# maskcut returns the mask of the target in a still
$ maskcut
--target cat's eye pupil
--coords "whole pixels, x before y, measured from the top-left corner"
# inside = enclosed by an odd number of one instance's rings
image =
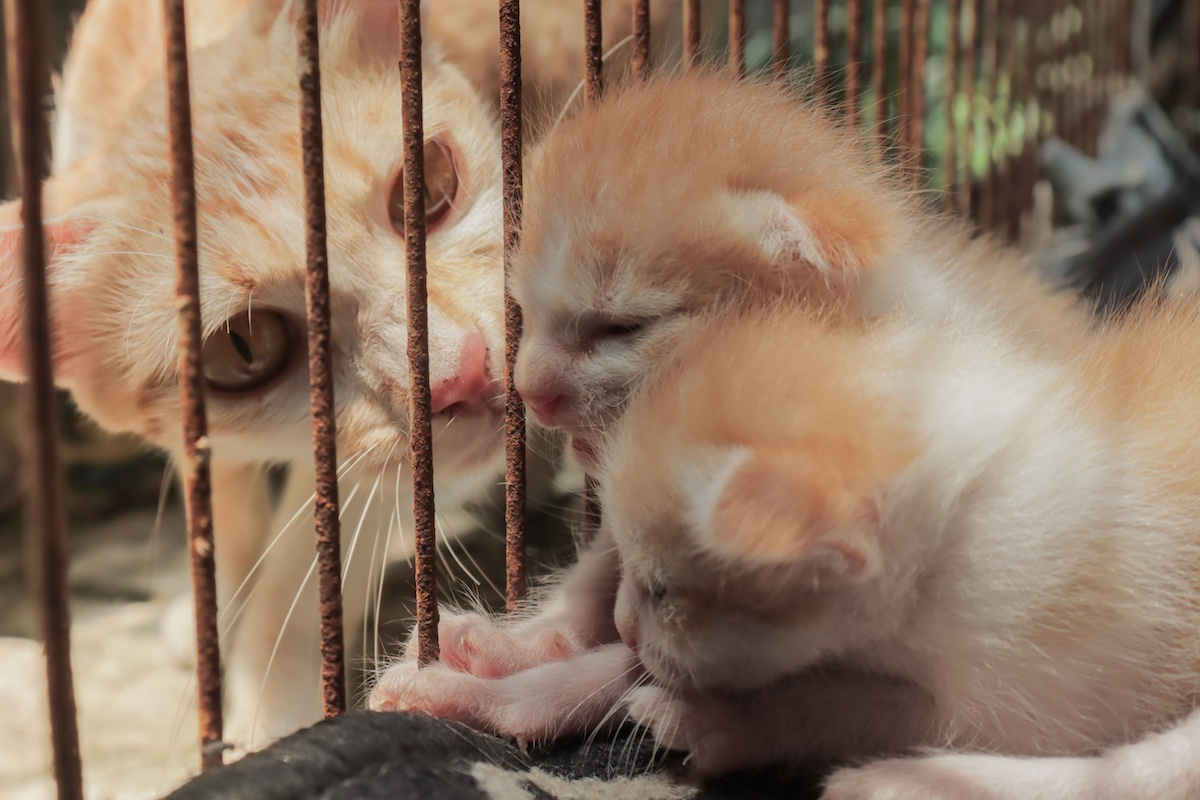
[[[236,351],[247,365],[252,364],[253,360],[253,355],[249,343],[240,335],[234,331],[230,331],[229,336]]]
[[[202,351],[203,374],[209,387],[222,392],[247,392],[264,386],[282,375],[293,362],[296,338],[292,332],[292,326],[284,316],[275,311],[255,309],[252,320],[249,313],[241,313],[231,317],[205,340]]]
[[[453,151],[439,136],[425,142],[424,153],[424,184],[422,191],[427,230],[433,230],[448,217],[453,209],[459,186],[459,174]],[[399,171],[393,181],[388,197],[388,215],[394,230],[402,235],[405,231],[403,171]]]

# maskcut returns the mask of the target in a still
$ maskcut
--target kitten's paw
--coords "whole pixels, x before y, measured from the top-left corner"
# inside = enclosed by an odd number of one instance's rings
[[[410,711],[453,720],[478,727],[477,710],[486,695],[483,679],[437,664],[421,668],[415,660],[402,660],[383,673],[372,690],[368,702],[369,709],[381,711]]]
[[[567,659],[580,653],[582,649],[563,625],[530,620],[512,625],[502,625],[492,618],[484,615],[468,613],[442,612],[439,623],[440,661],[449,667],[484,678],[499,678],[543,664]],[[416,660],[415,634],[406,651],[406,660]]]
[[[690,768],[703,775],[716,774],[756,765],[756,760],[746,747],[748,732],[742,729],[727,703],[718,699],[702,697],[683,697],[659,687],[646,686],[633,690],[628,696],[627,707],[630,718],[639,725],[648,728],[659,745],[667,749],[689,753],[686,762]]]

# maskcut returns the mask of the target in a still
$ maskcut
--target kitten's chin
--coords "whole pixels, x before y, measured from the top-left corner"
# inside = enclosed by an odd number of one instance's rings
[[[570,442],[571,453],[585,471],[595,471],[600,465],[600,457],[597,445],[577,435],[572,435]]]

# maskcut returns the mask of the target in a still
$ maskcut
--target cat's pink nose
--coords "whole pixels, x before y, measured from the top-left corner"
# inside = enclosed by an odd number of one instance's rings
[[[549,426],[553,426],[564,398],[564,394],[553,392],[539,393],[535,392],[522,393],[522,398],[527,408],[531,410],[542,424]]]
[[[461,411],[478,411],[486,407],[495,389],[488,373],[486,362],[487,347],[482,336],[474,331],[466,339],[462,347],[459,366],[454,374],[431,387],[431,409],[433,414]]]

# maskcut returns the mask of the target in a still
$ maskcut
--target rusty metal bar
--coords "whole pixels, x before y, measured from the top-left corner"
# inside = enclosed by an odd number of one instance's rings
[[[822,98],[827,97],[829,89],[830,36],[829,27],[829,0],[814,0],[814,87],[817,97]]]
[[[177,276],[176,290],[179,325],[179,388],[184,431],[184,458],[181,467],[184,481],[190,544],[196,623],[196,664],[202,765],[207,768],[221,764],[222,714],[210,470],[211,447],[208,438],[201,356],[202,336],[199,282],[196,196],[186,36],[183,0],[164,0],[164,20],[166,28],[166,60]]]
[[[977,75],[978,0],[957,0],[963,5],[967,15],[964,34],[963,72],[964,78],[964,100],[967,110],[966,126],[963,134],[964,166],[961,184],[958,191],[959,201],[958,207],[960,216],[966,219],[971,219],[973,208],[972,196],[974,183],[973,166],[973,155],[976,138],[974,132],[975,113],[974,106]]]
[[[952,212],[959,207],[958,186],[958,151],[957,120],[955,111],[958,88],[962,0],[948,0],[947,15],[946,84],[946,100],[945,115],[946,135],[944,151],[944,176],[945,182],[942,199],[944,208]]]
[[[738,76],[742,78],[745,74],[745,0],[731,0],[729,16],[729,63],[731,70]]]
[[[418,658],[421,665],[437,661],[439,655],[438,626],[436,542],[429,364],[428,308],[426,260],[426,224],[424,210],[424,148],[420,0],[400,0],[400,72],[402,83],[402,117],[404,148],[404,208],[407,274],[408,354],[411,384],[410,401],[410,428],[414,518],[418,648]]]
[[[46,161],[44,149],[46,125],[42,104],[48,82],[42,50],[44,22],[40,0],[18,0],[10,17],[16,49],[16,131],[22,203],[21,214],[24,236],[23,260],[25,360],[29,381],[24,392],[27,434],[24,438],[28,507],[25,533],[32,588],[40,613],[40,627],[44,645],[55,781],[59,800],[83,800],[82,771],[70,647],[69,592],[67,582],[67,537],[62,498],[61,469],[57,446],[57,407],[53,380],[51,327],[46,272],[46,252],[42,214],[42,178]]]
[[[872,55],[872,71],[871,80],[875,110],[875,130],[878,147],[881,152],[886,148],[888,130],[887,67],[887,0],[874,0],[873,8]]]
[[[601,0],[584,0],[585,28],[585,100],[590,103],[599,99],[603,92],[603,58]]]
[[[864,20],[863,0],[848,0],[847,9],[847,41],[845,96],[846,123],[853,129],[857,129],[860,123],[861,88],[863,60],[863,41],[862,36]]]
[[[991,216],[989,222],[989,229],[1008,231],[1011,185],[1011,161],[1009,155],[1011,129],[1012,95],[1012,79],[1010,57],[1012,46],[1012,15],[1014,3],[1010,0],[997,0],[997,15],[993,18],[997,28],[995,35],[995,67],[992,71],[993,95],[993,111],[996,123],[992,129],[997,133],[1003,132],[1003,146],[999,152],[992,183]],[[1008,89],[1007,103],[1004,107],[1007,117],[999,117],[1001,89],[1006,85]],[[1007,83],[1001,79],[1002,74],[1006,77]]]
[[[788,64],[790,56],[789,25],[789,0],[775,0],[773,8],[773,42],[772,63],[774,75],[777,79],[785,79],[788,73]]]
[[[522,311],[506,287],[505,296],[505,406],[506,454],[505,512],[506,526],[506,597],[508,610],[512,612],[527,595],[525,512],[526,490],[525,410],[514,383],[514,366],[522,330]],[[520,0],[500,0],[501,125],[503,188],[504,268],[508,287],[512,256],[519,241],[523,204],[521,95]]]
[[[701,37],[700,19],[701,13],[700,0],[685,0],[683,24],[684,28],[684,44],[685,62],[688,67],[693,67],[699,66]]]
[[[651,38],[649,0],[635,0],[633,11],[633,41],[631,63],[632,72],[635,78],[644,80],[649,76],[650,64],[650,36]]]
[[[909,111],[911,118],[909,127],[910,139],[908,144],[911,162],[918,172],[918,180],[923,180],[920,170],[923,165],[924,145],[924,75],[928,51],[930,6],[931,0],[916,0],[912,19],[913,29],[910,35],[913,42],[913,58],[909,78],[910,90]]]
[[[346,712],[346,688],[341,573],[340,530],[333,370],[332,365],[331,318],[324,173],[317,0],[304,0],[298,6],[298,41],[300,64],[300,121],[306,209],[306,320],[315,479],[314,512],[318,561],[322,671],[322,696],[324,716],[331,717]]]

